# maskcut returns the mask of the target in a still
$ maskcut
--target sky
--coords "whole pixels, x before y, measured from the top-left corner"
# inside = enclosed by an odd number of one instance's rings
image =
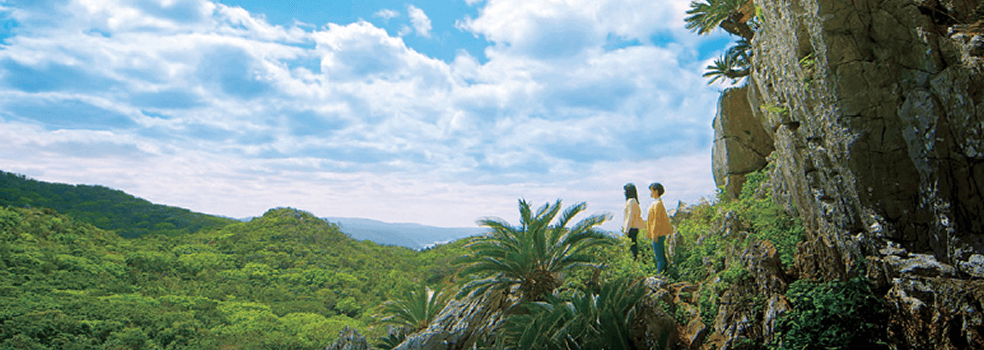
[[[535,207],[561,198],[565,206],[586,201],[588,214],[611,213],[613,219],[601,227],[615,232],[621,227],[624,183],[637,184],[645,207],[650,201],[643,190],[652,182],[664,183],[667,207],[713,197],[716,190],[711,173],[712,123],[721,86],[708,85],[701,72],[732,40],[722,32],[700,37],[683,27],[689,0],[410,0],[402,1],[327,0],[0,0],[0,169],[43,181],[107,186],[161,204],[235,218],[258,216],[273,207],[294,207],[322,217],[355,217],[447,227],[474,227],[478,219],[495,216],[518,225],[518,199],[529,200]]]

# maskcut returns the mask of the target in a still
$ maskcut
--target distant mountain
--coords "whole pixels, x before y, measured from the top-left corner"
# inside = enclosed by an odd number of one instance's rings
[[[111,230],[123,237],[132,238],[154,233],[168,234],[172,235],[196,232],[205,229],[217,229],[238,221],[248,221],[253,218],[241,220],[193,212],[187,209],[155,204],[121,191],[97,185],[75,185],[43,182],[21,175],[0,171],[0,206],[49,208],[104,230]],[[445,228],[406,223],[389,223],[367,219],[330,217],[323,220],[338,224],[343,232],[358,240],[369,240],[379,244],[405,247],[420,250],[437,244],[483,233],[484,229],[479,227],[463,228]]]
[[[341,231],[358,240],[367,240],[386,245],[397,245],[419,250],[438,244],[484,233],[487,229],[479,227],[449,228],[438,227],[409,223],[388,223],[376,220],[356,218],[326,217],[324,220],[338,224]]]
[[[72,217],[77,220],[91,224],[101,229],[114,231],[122,237],[133,238],[152,233],[177,234],[196,232],[205,229],[216,229],[237,221],[232,219],[193,212],[187,209],[155,204],[120,191],[101,186],[59,184],[39,181],[21,175],[0,171],[0,206],[48,208]]]

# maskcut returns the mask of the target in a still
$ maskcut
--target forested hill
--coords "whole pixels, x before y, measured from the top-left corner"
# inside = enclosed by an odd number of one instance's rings
[[[83,222],[89,223],[101,229],[114,231],[123,237],[130,238],[139,237],[150,233],[179,234],[196,232],[203,229],[216,229],[237,221],[232,219],[196,213],[186,209],[155,204],[120,191],[101,186],[59,184],[39,181],[21,175],[0,171],[0,206],[49,208]]]
[[[335,226],[304,212],[288,208],[273,209],[249,222],[234,223],[217,230],[206,230],[178,236],[152,235],[127,239],[46,209],[0,206],[0,349],[325,349],[344,326],[353,327],[368,335],[381,338],[386,328],[370,326],[381,302],[427,285],[445,285],[453,275],[449,260],[461,254],[459,242],[420,252],[351,239]]]

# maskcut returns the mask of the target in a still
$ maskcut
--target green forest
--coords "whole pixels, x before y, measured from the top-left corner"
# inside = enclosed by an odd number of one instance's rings
[[[441,285],[452,272],[445,267],[457,248],[453,245],[416,253],[408,248],[380,246],[368,241],[356,241],[339,232],[337,227],[305,212],[288,208],[274,209],[251,221],[179,236],[156,234],[129,239],[46,209],[2,207],[0,215],[0,347],[7,349],[323,349],[346,324],[375,336],[369,325],[374,323],[374,313],[384,301],[424,284]]]
[[[120,191],[97,185],[73,185],[42,182],[21,175],[0,171],[0,206],[30,207],[49,208],[83,221],[105,230],[113,230],[122,237],[133,238],[152,233],[175,235],[222,227],[236,220],[197,213],[185,209],[154,204]]]

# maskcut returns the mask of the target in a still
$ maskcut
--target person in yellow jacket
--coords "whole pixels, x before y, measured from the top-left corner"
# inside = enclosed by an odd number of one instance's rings
[[[665,254],[665,237],[673,233],[673,229],[670,223],[665,207],[662,202],[661,197],[665,192],[664,187],[659,183],[654,183],[649,186],[651,193],[651,197],[655,200],[650,206],[648,210],[647,223],[647,237],[653,241],[653,248],[655,255],[657,268],[657,272],[661,273],[665,271],[668,263]]]
[[[623,187],[626,199],[624,213],[624,221],[622,227],[623,233],[629,238],[631,243],[630,249],[634,260],[638,260],[638,256],[637,237],[639,232],[643,227],[644,223],[641,216],[641,211],[636,186],[632,183],[628,183]]]

